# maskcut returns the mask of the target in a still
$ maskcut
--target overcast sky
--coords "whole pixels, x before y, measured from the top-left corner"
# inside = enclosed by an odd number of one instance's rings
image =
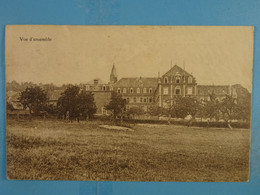
[[[213,84],[217,85],[236,84],[241,84],[251,91],[252,81],[253,39],[253,27],[211,27],[179,26],[35,26],[8,26],[6,32],[6,80],[9,81],[15,80],[19,82],[31,81],[35,83],[53,83],[59,85],[67,83],[85,83],[94,78],[99,78],[108,82],[111,69],[113,64],[115,64],[119,78],[126,77],[158,77],[158,71],[162,75],[168,71],[172,66],[176,64],[193,74],[197,79],[198,84]],[[31,37],[38,38],[50,37],[53,41],[29,41]],[[28,41],[21,41],[20,37],[28,38]]]

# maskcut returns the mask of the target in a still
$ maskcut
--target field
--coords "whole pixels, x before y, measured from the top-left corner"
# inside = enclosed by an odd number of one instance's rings
[[[105,123],[100,121],[76,122],[71,123],[62,121],[47,120],[19,121],[10,118],[7,122],[7,174],[9,179],[64,180],[102,180],[125,181],[247,181],[249,172],[250,129],[232,129],[202,128],[168,125],[134,125],[133,131],[111,130],[105,129],[98,126]]]

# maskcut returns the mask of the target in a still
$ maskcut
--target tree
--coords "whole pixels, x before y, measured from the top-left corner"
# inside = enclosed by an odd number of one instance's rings
[[[76,118],[78,122],[81,115],[84,119],[93,117],[93,116],[96,111],[96,107],[93,95],[91,92],[81,91],[80,93],[80,88],[77,86],[69,86],[61,95],[61,96],[58,100],[57,106],[59,111],[59,115],[66,116],[68,113],[68,119],[72,120]]]
[[[30,117],[32,115],[30,114],[39,115],[40,111],[43,111],[44,109],[44,105],[46,105],[47,101],[47,96],[46,92],[39,87],[37,86],[33,87],[28,87],[23,91],[22,91],[20,95],[19,100],[23,106],[24,109],[29,108]]]
[[[59,99],[58,98],[57,106],[60,115],[66,116],[68,112],[68,119],[70,119],[70,120],[77,117],[78,113],[77,102],[77,97],[80,90],[80,88],[76,86],[69,86],[61,95]]]
[[[210,99],[208,101],[204,101],[203,104],[202,110],[203,114],[201,114],[205,117],[210,119],[211,120],[213,118],[217,119],[219,118],[219,114],[221,105],[221,102],[217,99],[215,94],[214,93],[210,93],[212,94],[209,94]]]
[[[6,109],[10,111],[11,111],[15,110],[14,105],[13,107],[12,103],[8,102],[6,102]]]
[[[144,114],[144,110],[140,107],[136,106],[135,107],[131,107],[128,111],[127,109],[127,112],[126,112],[128,116],[133,116],[134,118],[137,114],[137,116],[140,115]]]
[[[114,92],[111,93],[111,98],[109,104],[105,106],[106,109],[112,111],[113,115],[113,117],[115,120],[117,116],[120,116],[121,118],[121,122],[123,119],[123,115],[126,109],[126,102],[122,97],[121,95]]]
[[[169,108],[169,115],[172,116],[179,118],[184,118],[188,116],[189,114],[191,117],[191,118],[188,123],[189,126],[193,124],[192,123],[195,119],[195,117],[201,108],[201,104],[197,99],[196,97],[190,96],[181,97],[183,96],[178,96],[171,100],[171,104],[172,104]]]
[[[86,119],[87,118],[92,118],[97,109],[94,99],[94,94],[90,92],[82,91],[78,94],[78,110],[81,116]]]
[[[223,100],[221,104],[220,110],[222,114],[223,118],[226,122],[227,123],[229,128],[232,128],[230,124],[231,120],[235,118],[237,109],[237,103],[235,98],[234,98],[230,95],[226,95],[226,96]]]

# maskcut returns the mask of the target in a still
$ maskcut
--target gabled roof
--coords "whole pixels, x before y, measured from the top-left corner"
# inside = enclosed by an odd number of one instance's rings
[[[181,75],[192,76],[193,77],[191,74],[181,68],[177,65],[174,65],[170,70],[163,75],[163,76],[172,75],[180,74]]]
[[[117,82],[114,84],[114,87],[157,87],[158,83],[158,78],[154,77],[147,78],[146,76],[146,78],[140,77],[136,77],[134,78],[122,78]]]

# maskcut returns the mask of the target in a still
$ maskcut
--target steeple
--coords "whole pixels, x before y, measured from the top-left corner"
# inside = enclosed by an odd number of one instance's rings
[[[115,65],[113,64],[112,70],[110,76],[110,83],[112,84],[116,82],[117,82],[117,75]]]

